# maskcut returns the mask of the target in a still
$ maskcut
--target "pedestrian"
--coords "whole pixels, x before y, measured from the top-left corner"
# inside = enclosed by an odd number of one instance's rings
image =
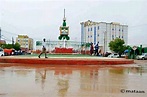
[[[42,50],[38,57],[40,58],[40,57],[44,52],[45,54],[45,58],[49,58],[46,56],[46,41],[44,37],[42,44]]]
[[[98,56],[99,55],[98,50],[99,49],[98,42],[95,46],[95,54],[94,55]]]
[[[91,43],[90,48],[90,55],[92,55],[94,50],[93,43]]]

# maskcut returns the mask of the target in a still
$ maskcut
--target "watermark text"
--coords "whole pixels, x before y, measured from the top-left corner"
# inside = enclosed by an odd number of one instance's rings
[[[145,93],[145,91],[144,90],[140,90],[128,89],[121,89],[120,92],[123,93]]]

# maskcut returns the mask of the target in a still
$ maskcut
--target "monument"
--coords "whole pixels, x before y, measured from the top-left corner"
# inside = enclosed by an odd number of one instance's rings
[[[61,25],[59,29],[60,29],[60,34],[58,38],[59,40],[63,40],[63,47],[55,47],[55,53],[65,53],[63,54],[68,53],[72,53],[73,48],[68,48],[66,45],[67,41],[70,40],[69,33],[69,26],[66,25],[66,21],[65,12],[65,8],[64,11],[64,15],[62,27]]]
[[[69,35],[69,26],[66,26],[66,21],[65,12],[65,8],[64,10],[64,14],[63,23],[61,27],[60,25],[60,36],[58,38],[59,40],[63,40],[61,39],[66,40],[64,39],[68,40],[71,38],[67,35]]]

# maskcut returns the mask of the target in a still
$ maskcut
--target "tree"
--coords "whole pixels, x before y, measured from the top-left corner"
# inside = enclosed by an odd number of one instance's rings
[[[12,49],[13,48],[12,44],[4,44],[3,43],[2,48],[7,49]]]
[[[20,44],[18,43],[14,43],[16,44],[3,44],[0,46],[4,49],[11,49],[20,50]]]
[[[18,51],[19,49],[20,51],[20,44],[16,42],[13,47],[14,49]]]
[[[119,57],[121,57],[121,55],[127,48],[127,46],[123,44],[125,43],[124,40],[119,39],[121,38],[116,38],[116,39],[110,42],[109,44],[110,50],[114,51],[114,52],[119,54]]]

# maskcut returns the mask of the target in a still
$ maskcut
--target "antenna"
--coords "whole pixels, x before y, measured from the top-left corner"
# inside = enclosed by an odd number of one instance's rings
[[[65,17],[65,8],[64,10],[64,19]]]
[[[64,11],[64,16],[63,20],[67,21],[66,20],[65,13],[65,8]]]

